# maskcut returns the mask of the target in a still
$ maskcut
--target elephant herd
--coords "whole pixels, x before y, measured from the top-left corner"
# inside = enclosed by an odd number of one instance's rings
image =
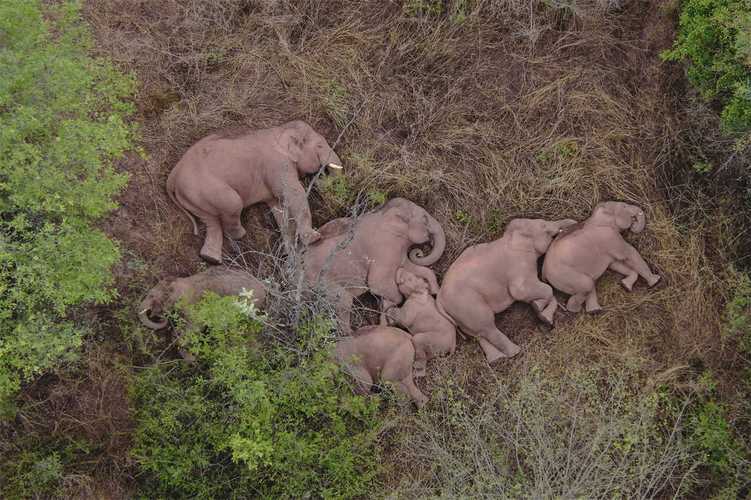
[[[415,385],[413,377],[425,375],[426,361],[455,351],[457,332],[476,337],[489,363],[517,355],[521,349],[496,327],[495,316],[516,301],[529,303],[541,321],[552,326],[558,305],[553,288],[569,295],[565,309],[571,312],[600,310],[594,283],[608,268],[624,276],[621,282],[629,292],[639,276],[651,287],[661,280],[620,234],[627,229],[637,233],[645,228],[645,214],[638,207],[622,202],[600,202],[586,221],[527,219],[511,219],[500,239],[466,248],[450,266],[440,286],[431,266],[442,256],[447,242],[441,224],[423,208],[404,198],[394,198],[362,216],[334,219],[315,231],[301,176],[316,173],[324,166],[330,174],[342,175],[342,162],[324,138],[303,121],[293,121],[277,127],[234,134],[211,134],[190,147],[167,178],[167,193],[192,221],[194,234],[199,234],[195,216],[206,225],[206,238],[199,255],[211,264],[221,264],[223,237],[242,238],[246,233],[239,220],[244,207],[263,202],[272,210],[288,250],[301,243],[305,278],[311,287],[322,290],[335,307],[340,330],[344,333],[335,346],[335,358],[356,381],[359,392],[367,393],[378,380],[392,382],[421,406],[428,400]],[[165,312],[180,299],[195,303],[207,289],[222,295],[236,295],[244,289],[254,291],[255,304],[262,309],[267,298],[264,284],[250,274],[217,266],[193,276],[158,283],[142,302],[139,317],[145,326],[156,329],[166,327]],[[380,325],[366,326],[352,334],[350,316],[354,299],[369,292],[381,299]],[[538,273],[538,259],[544,255],[542,274]],[[426,256],[419,247],[426,244],[432,248]]]

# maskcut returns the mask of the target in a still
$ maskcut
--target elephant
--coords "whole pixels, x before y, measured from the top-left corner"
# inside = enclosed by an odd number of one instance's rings
[[[402,302],[403,298],[396,283],[396,271],[400,266],[428,281],[432,293],[437,293],[438,285],[435,273],[426,266],[432,265],[441,257],[445,248],[445,234],[440,224],[423,208],[404,198],[393,198],[375,210],[359,217],[334,219],[320,228],[322,238],[306,249],[303,259],[306,280],[313,286],[323,285],[330,300],[335,303],[341,330],[346,334],[351,332],[350,317],[353,299],[369,291],[381,298],[383,311]],[[432,242],[432,251],[425,256],[420,249],[411,247]]]
[[[292,245],[295,234],[305,246],[318,240],[320,235],[312,226],[312,220],[305,190],[300,181],[300,176],[316,173],[324,164],[330,171],[341,172],[341,160],[324,138],[303,121],[292,121],[273,128],[246,131],[240,134],[215,133],[203,138],[189,148],[168,176],[166,190],[171,199],[191,220],[194,234],[198,236],[198,228],[194,215],[206,223],[206,237],[200,252],[201,257],[213,265],[222,261],[223,232],[233,239],[241,239],[246,233],[240,221],[241,211],[252,204],[264,203],[271,208],[274,217],[283,233],[285,245]],[[292,220],[288,224],[284,216],[286,208]]]
[[[396,279],[400,292],[407,298],[401,307],[393,307],[386,312],[387,316],[397,324],[407,329],[412,336],[413,343],[415,347],[415,377],[425,376],[427,360],[443,355],[454,353],[456,346],[456,327],[450,318],[438,310],[435,299],[431,296],[427,281],[404,269],[400,268],[397,272]]]
[[[210,291],[222,296],[237,295],[244,290],[253,290],[253,301],[256,306],[261,308],[265,305],[267,293],[265,284],[247,272],[225,268],[213,267],[207,270],[185,278],[167,279],[161,281],[149,291],[145,298],[141,303],[138,315],[142,323],[147,327],[153,329],[161,329],[167,327],[168,321],[164,315],[181,299],[188,304],[198,303],[205,291]]]
[[[465,249],[447,271],[437,298],[437,307],[454,320],[461,332],[477,337],[488,362],[492,363],[502,358],[515,356],[521,349],[495,326],[495,314],[505,310],[516,301],[531,303],[541,321],[551,325],[557,304],[552,288],[538,279],[537,259],[546,252],[553,238],[567,227],[574,225],[576,221],[569,219],[554,221],[518,218],[510,221],[501,238],[489,243],[480,244]]]
[[[413,377],[413,367],[415,356],[415,348],[409,334],[397,328],[379,325],[374,325],[361,328],[352,336],[346,336],[337,341],[335,348],[335,356],[338,363],[357,381],[357,393],[367,394],[377,380],[392,382],[396,384],[396,388],[411,398],[419,408],[425,405],[428,399],[415,384]]]
[[[639,233],[644,230],[646,223],[644,212],[638,207],[627,203],[610,201],[599,203],[587,220],[561,234],[551,245],[544,259],[542,271],[543,278],[555,288],[570,295],[566,307],[568,311],[579,312],[584,304],[587,312],[593,313],[602,310],[597,300],[595,281],[609,268],[625,277],[620,282],[629,292],[640,275],[651,288],[660,281],[660,276],[651,272],[649,267],[636,249],[624,240],[620,232],[630,229],[634,233]]]

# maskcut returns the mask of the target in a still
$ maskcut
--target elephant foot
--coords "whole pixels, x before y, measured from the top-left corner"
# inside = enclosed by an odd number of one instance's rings
[[[417,365],[414,369],[414,377],[417,378],[421,378],[426,376],[426,369],[423,365],[423,367],[417,367]]]
[[[317,231],[312,229],[301,234],[300,239],[305,246],[308,246],[318,241],[322,238],[321,234]]]
[[[200,253],[199,252],[200,257],[209,263],[217,265],[222,263],[221,255],[218,255],[212,252],[207,251],[202,249]]]
[[[586,312],[590,314],[597,315],[602,313],[603,311],[602,307],[600,306],[596,306],[598,307],[586,308]]]
[[[511,344],[507,349],[505,353],[506,357],[510,358],[514,357],[521,352],[521,347],[516,344],[512,343]]]
[[[631,292],[633,288],[633,286],[637,278],[636,276],[632,277],[630,276],[621,280],[620,282],[626,291]]]
[[[241,226],[240,227],[234,228],[227,232],[227,234],[231,239],[238,240],[242,239],[247,233],[245,229]]]
[[[654,286],[661,281],[661,277],[662,276],[654,274],[647,282],[650,288]]]
[[[508,357],[505,353],[499,351],[496,353],[488,354],[486,353],[487,362],[490,364],[493,364],[498,361],[502,359],[504,359]]]

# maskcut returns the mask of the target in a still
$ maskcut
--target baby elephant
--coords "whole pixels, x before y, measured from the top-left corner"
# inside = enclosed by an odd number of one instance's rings
[[[560,235],[551,245],[545,257],[542,272],[543,278],[555,288],[570,295],[567,305],[568,311],[579,312],[584,304],[587,312],[595,312],[600,310],[595,288],[595,282],[608,268],[625,276],[621,282],[629,292],[640,275],[650,287],[656,284],[660,279],[659,275],[653,274],[637,250],[623,239],[621,232],[628,229],[635,233],[641,232],[645,227],[645,216],[642,210],[635,206],[620,202],[603,202],[596,206],[590,218]]]
[[[292,245],[295,233],[305,245],[321,239],[319,233],[313,229],[306,192],[300,181],[301,176],[315,173],[324,165],[335,171],[341,171],[341,161],[325,139],[303,121],[292,121],[281,126],[235,134],[216,133],[203,138],[187,150],[167,179],[167,191],[171,199],[191,219],[194,234],[199,234],[194,215],[206,223],[206,235],[200,256],[211,263],[220,263],[222,258],[223,233],[234,239],[242,238],[246,232],[241,223],[241,212],[245,207],[262,202],[271,207],[273,215],[283,233],[284,241],[288,248]],[[288,225],[284,215],[285,207],[292,219]]]
[[[537,219],[514,219],[508,225],[502,237],[496,241],[467,248],[450,267],[445,276],[437,300],[439,310],[443,310],[455,321],[462,332],[477,337],[487,359],[491,363],[501,358],[515,356],[521,349],[495,326],[495,314],[503,311],[516,301],[523,301],[532,304],[540,318],[548,324],[552,323],[557,304],[551,287],[538,279],[537,259],[545,253],[554,237],[565,228],[577,223],[570,219],[553,222]]]
[[[207,290],[222,296],[237,295],[241,293],[243,289],[253,291],[253,301],[256,307],[263,308],[266,298],[266,289],[264,284],[258,279],[246,272],[218,267],[213,267],[207,270],[185,278],[167,279],[160,281],[155,287],[150,290],[140,306],[138,316],[142,323],[147,327],[153,329],[160,329],[167,326],[168,321],[164,315],[182,298],[190,305],[197,302]]]
[[[431,296],[427,281],[400,267],[395,278],[400,291],[407,299],[400,308],[394,307],[385,313],[398,324],[404,327],[412,334],[412,338],[415,349],[415,376],[420,377],[425,375],[426,360],[446,354],[453,354],[456,347],[456,330],[455,326],[446,315],[438,310],[435,299]]]
[[[335,349],[336,361],[357,381],[358,393],[367,394],[377,380],[396,383],[396,388],[410,397],[420,409],[429,400],[414,383],[413,368],[415,357],[415,349],[409,334],[397,328],[386,326],[367,326],[356,331],[354,336],[344,337],[337,342]]]

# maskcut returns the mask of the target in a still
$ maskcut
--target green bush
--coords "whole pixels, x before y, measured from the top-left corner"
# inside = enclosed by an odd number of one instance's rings
[[[119,258],[118,248],[92,223],[116,207],[113,198],[127,182],[127,175],[114,172],[112,162],[130,147],[134,129],[124,121],[134,108],[126,99],[134,92],[134,80],[116,71],[108,61],[88,56],[91,38],[81,21],[77,3],[65,2],[54,7],[31,0],[3,0],[0,4],[0,210],[0,413],[12,413],[12,398],[22,382],[58,364],[76,351],[84,331],[65,318],[71,308],[87,302],[104,303],[112,297],[110,268]]]
[[[146,474],[142,494],[150,498],[339,497],[353,497],[365,494],[375,477],[377,450],[375,442],[377,409],[374,400],[353,395],[346,381],[330,361],[323,339],[328,332],[327,322],[314,322],[300,334],[299,351],[283,349],[278,343],[266,347],[259,339],[261,323],[249,315],[237,298],[208,294],[199,304],[186,308],[187,321],[182,326],[181,345],[197,359],[196,364],[188,366],[185,362],[164,362],[145,369],[138,377],[134,387],[137,426],[133,454]]]
[[[716,99],[722,104],[722,123],[727,132],[743,132],[751,130],[751,3],[747,0],[682,0],[677,40],[672,50],[665,52],[662,57],[667,60],[688,62],[687,75],[692,84],[698,88],[704,98],[711,100]]]

